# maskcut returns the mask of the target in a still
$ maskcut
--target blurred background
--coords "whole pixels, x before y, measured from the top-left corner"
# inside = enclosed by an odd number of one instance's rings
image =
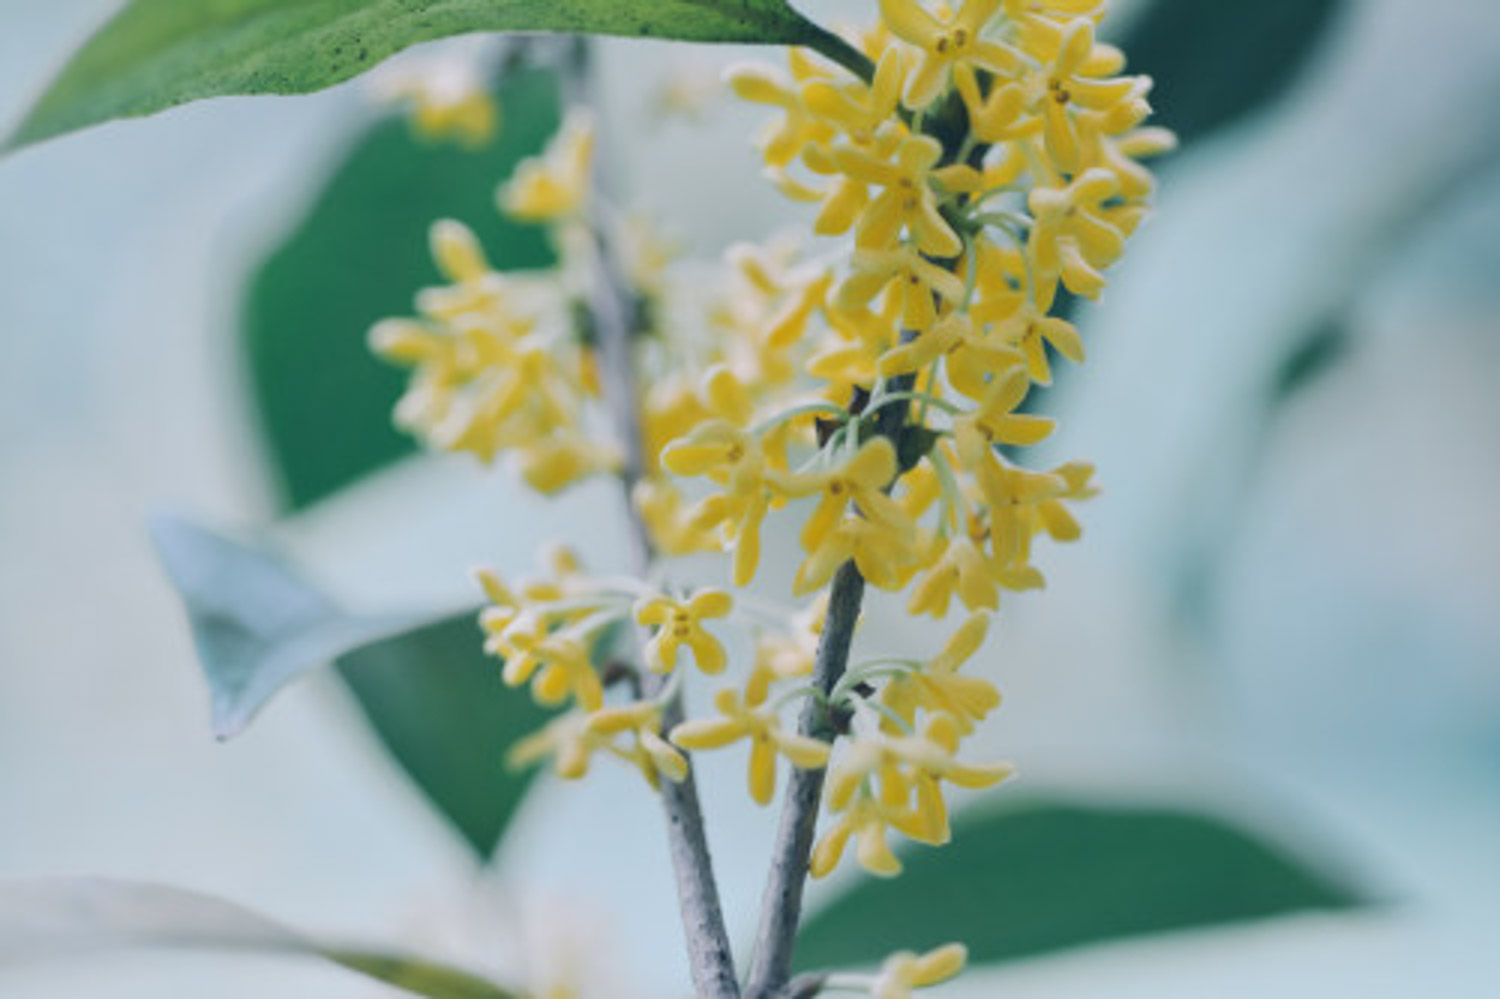
[[[1159,121],[1182,132],[1185,148],[1162,164],[1158,206],[1101,302],[1078,313],[1091,357],[1039,403],[1064,424],[1046,458],[1094,460],[1106,492],[1084,509],[1085,541],[1046,554],[1047,591],[1009,598],[983,668],[1006,690],[1007,705],[975,751],[1017,761],[1020,795],[1211,814],[1294,858],[1360,903],[997,961],[936,994],[947,996],[1495,996],[1500,975],[1500,654],[1500,116],[1500,12],[1490,0],[1286,0],[1256,5],[1140,0],[1122,4],[1109,33],[1156,82]],[[147,515],[168,509],[223,527],[262,529],[306,573],[355,609],[453,605],[467,599],[471,565],[531,571],[540,539],[570,539],[605,571],[621,562],[609,491],[584,487],[551,504],[464,460],[416,456],[387,423],[400,378],[362,355],[368,321],[404,311],[426,271],[424,226],[442,213],[476,224],[502,267],[540,263],[536,234],[505,230],[488,206],[492,183],[547,135],[555,108],[544,80],[508,84],[502,140],[485,154],[419,148],[361,80],[312,97],[218,100],[73,136],[0,161],[0,579],[0,877],[95,874],[177,884],[234,899],[310,931],[417,946],[512,975],[579,969],[582,996],[661,997],[686,981],[657,808],[624,771],[566,787],[538,781],[482,873],[465,841],[485,836],[485,815],[454,833],[402,771],[424,774],[388,724],[392,691],[325,671],[293,686],[235,741],[215,743],[191,637],[145,533]],[[700,119],[660,114],[663,87],[697,94],[750,50],[606,41],[597,48],[617,195],[657,216],[697,256],[799,224],[800,214],[762,180],[747,141],[765,115],[714,94]],[[397,994],[316,964],[150,952],[0,972],[0,997],[375,997]],[[106,0],[0,1],[0,125],[10,126],[70,51],[116,6]],[[737,940],[751,931],[772,819],[743,801],[739,756],[706,763],[711,835]],[[871,614],[861,640],[896,654],[923,654],[945,633]],[[995,913],[1022,920],[1045,900],[997,895]],[[873,3],[809,4],[816,15],[865,19]],[[796,555],[788,538],[768,552],[774,579],[789,576]]]

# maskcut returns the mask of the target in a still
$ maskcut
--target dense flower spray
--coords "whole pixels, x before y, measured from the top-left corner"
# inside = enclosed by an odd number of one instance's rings
[[[843,66],[794,49],[786,71],[748,65],[729,72],[733,92],[774,112],[758,143],[770,181],[808,207],[812,244],[737,245],[726,254],[723,289],[703,314],[682,319],[662,242],[603,203],[593,186],[594,120],[575,107],[546,152],[522,164],[498,196],[504,213],[549,227],[560,262],[549,272],[496,274],[468,229],[450,220],[433,226],[433,254],[448,283],[418,295],[418,318],[386,321],[371,334],[379,354],[414,371],[396,420],[434,446],[492,461],[508,455],[530,486],[549,493],[596,474],[621,474],[656,559],[640,579],[594,579],[573,556],[554,557],[548,578],[518,586],[484,572],[486,648],[504,660],[503,680],[564,713],[514,749],[518,764],[550,758],[559,776],[581,778],[601,752],[637,767],[653,788],[688,778],[691,753],[748,743],[748,793],[764,805],[789,767],[788,811],[822,792],[823,830],[813,846],[791,833],[778,846],[778,877],[826,876],[848,855],[880,877],[900,873],[891,834],[935,846],[950,838],[946,787],[991,787],[1011,774],[1009,765],[966,760],[960,744],[1001,702],[993,682],[964,669],[983,645],[1004,593],[1043,586],[1032,556],[1038,540],[1072,541],[1081,534],[1072,506],[1094,494],[1092,467],[1079,461],[1036,470],[1014,456],[1052,434],[1054,422],[1025,408],[1031,387],[1051,382],[1055,362],[1084,360],[1080,332],[1056,311],[1063,294],[1095,298],[1145,215],[1153,179],[1139,161],[1172,147],[1171,134],[1146,126],[1150,80],[1123,74],[1124,54],[1096,38],[1103,0],[966,0],[954,6],[879,0],[879,22],[856,37]],[[683,590],[670,582],[670,555],[728,552],[727,583],[743,588],[757,577],[763,531],[795,529],[804,553],[789,594],[812,602],[780,617],[726,589]],[[864,584],[904,594],[909,614],[945,618],[961,604],[962,620],[928,660],[854,657],[850,639]],[[599,273],[615,273],[633,321],[628,353],[637,439],[622,444],[611,425],[599,329],[580,318]],[[955,946],[922,957],[901,953],[860,987],[891,998],[958,973],[965,953]],[[680,720],[680,692],[689,672],[739,678],[717,690],[711,716]],[[784,987],[786,957],[757,955],[750,991]],[[754,634],[756,657],[738,670],[720,634],[738,626]],[[636,653],[620,653],[622,623],[642,636]]]

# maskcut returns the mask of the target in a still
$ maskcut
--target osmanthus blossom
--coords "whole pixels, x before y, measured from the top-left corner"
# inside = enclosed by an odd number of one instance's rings
[[[734,245],[713,282],[685,275],[659,242],[632,238],[620,221],[631,216],[594,190],[594,122],[575,108],[544,153],[522,163],[497,198],[506,214],[547,227],[561,260],[542,272],[497,274],[472,232],[454,221],[434,226],[431,248],[445,283],[417,295],[415,317],[385,321],[371,335],[375,350],[412,373],[396,419],[431,446],[510,466],[535,488],[554,492],[594,476],[622,476],[650,563],[635,579],[591,575],[575,562],[555,566],[551,578],[515,588],[486,572],[482,639],[505,681],[561,713],[512,752],[516,765],[550,760],[560,777],[580,778],[601,755],[627,765],[663,792],[691,773],[691,755],[747,741],[749,797],[763,805],[774,797],[781,758],[799,775],[827,774],[820,835],[797,869],[825,877],[848,855],[880,877],[900,874],[893,836],[937,847],[949,840],[949,788],[990,788],[1012,774],[1008,763],[970,761],[962,742],[994,715],[1002,700],[983,653],[1004,592],[1040,588],[1045,580],[1032,559],[1043,541],[1074,542],[1083,530],[1074,505],[1095,495],[1094,468],[1083,460],[1036,468],[1024,455],[1057,427],[1030,390],[1051,383],[1057,361],[1084,362],[1084,336],[1058,309],[1061,291],[1097,298],[1147,213],[1154,182],[1143,160],[1172,148],[1171,134],[1148,125],[1150,79],[1125,73],[1124,53],[1097,38],[1105,0],[879,0],[880,23],[846,38],[841,65],[793,48],[787,70],[737,66],[727,76],[736,95],[775,110],[757,145],[772,183],[807,208],[806,240]],[[943,618],[960,606],[965,619],[936,654],[867,658],[856,621],[864,584],[898,594],[908,614]],[[602,388],[611,381],[578,276],[615,275],[635,330],[625,348],[634,380],[634,420],[622,420]],[[966,953],[956,944],[923,955],[895,954],[876,976],[829,976],[881,999],[902,999],[961,970]],[[762,569],[762,534],[792,528],[803,554],[790,580]],[[675,556],[723,553],[729,588],[681,585]],[[736,678],[714,696],[714,713],[680,720],[681,692],[700,672]],[[736,630],[753,638],[754,658],[742,664],[735,640]],[[629,448],[609,428],[639,424]],[[775,597],[812,597],[789,611]]]
[[[417,138],[434,143],[450,142],[471,150],[481,149],[493,141],[500,129],[503,109],[488,85],[486,60],[477,52],[462,53],[449,46],[439,55],[422,60],[408,56],[399,63],[378,69],[371,78],[374,91],[381,100],[406,107],[412,132]]]
[[[502,212],[518,220],[536,222],[560,222],[575,219],[585,210],[591,187],[591,171],[596,130],[592,115],[582,110],[573,110],[565,119],[559,132],[541,156],[523,161],[517,168],[514,178],[500,189],[497,198]]]
[[[697,668],[706,674],[718,674],[726,668],[727,655],[721,642],[703,627],[704,619],[726,617],[733,607],[732,596],[723,590],[709,589],[694,594],[687,602],[664,596],[655,596],[643,602],[636,611],[636,619],[639,624],[656,627],[655,633],[644,649],[647,667],[658,673],[668,673],[676,668],[680,649],[690,649]]]
[[[792,765],[803,768],[819,768],[826,764],[829,754],[829,746],[821,740],[783,730],[778,713],[770,707],[750,702],[734,689],[728,687],[717,694],[714,702],[720,717],[689,721],[677,726],[671,733],[672,742],[682,748],[692,750],[717,749],[746,738],[751,744],[748,772],[748,785],[751,798],[761,805],[769,804],[774,794],[776,781],[776,756],[784,756]]]
[[[1021,61],[1018,53],[1009,45],[984,37],[1001,0],[963,0],[956,10],[931,11],[916,0],[880,0],[882,19],[894,35],[913,46],[918,54],[918,65],[907,84],[904,101],[908,108],[920,109],[932,104],[949,85],[952,71],[959,66],[974,66],[1003,77],[1014,71]]]
[[[880,973],[870,985],[871,999],[911,999],[914,990],[939,984],[959,975],[967,962],[967,950],[962,944],[949,944],[923,954],[903,951],[893,955],[884,962]]]

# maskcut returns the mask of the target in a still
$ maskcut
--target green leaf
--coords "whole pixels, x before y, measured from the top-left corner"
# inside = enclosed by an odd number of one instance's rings
[[[519,737],[544,725],[549,717],[524,694],[505,688],[499,677],[499,662],[482,651],[482,636],[473,614],[465,614],[357,651],[341,659],[337,666],[381,741],[439,811],[446,816],[481,857],[491,855],[535,774],[511,772],[505,765],[506,752]]]
[[[200,660],[211,694],[214,735],[223,740],[238,734],[277,691],[309,670],[327,665],[340,655],[384,638],[409,631],[433,619],[431,615],[356,616],[343,613],[332,600],[293,571],[269,548],[232,539],[174,517],[158,516],[150,521],[151,538],[169,577],[184,602]]]
[[[151,523],[153,541],[188,610],[203,669],[211,690],[215,732],[221,739],[236,735],[271,697],[299,675],[334,662],[378,738],[430,802],[483,858],[492,854],[533,776],[511,772],[503,762],[511,742],[544,724],[548,717],[526,697],[502,686],[498,660],[485,654],[474,614],[361,617],[348,615],[265,547],[234,540],[174,518],[157,517]]]
[[[540,230],[507,222],[495,209],[493,192],[520,159],[539,150],[557,127],[558,109],[554,76],[538,70],[510,73],[498,91],[505,121],[498,141],[479,152],[418,142],[400,120],[383,121],[358,141],[338,167],[301,222],[271,254],[253,278],[244,306],[241,334],[250,372],[252,397],[284,501],[291,510],[303,507],[414,450],[412,438],[392,428],[391,412],[406,375],[370,355],[365,334],[377,319],[410,313],[416,290],[439,279],[428,254],[428,229],[436,218],[458,218],[474,229],[499,269],[523,269],[549,265],[554,258]]]
[[[974,963],[1005,961],[1101,941],[1184,928],[1267,917],[1307,909],[1345,908],[1357,903],[1349,889],[1298,860],[1215,818],[1170,810],[1037,803],[961,816],[956,823],[952,843],[940,849],[923,848],[904,855],[906,870],[897,880],[860,880],[810,917],[798,940],[797,961],[803,969],[869,965],[900,949],[922,950],[953,941],[966,942]]]
[[[347,80],[414,43],[477,31],[548,31],[654,37],[705,42],[796,44],[824,34],[782,0],[194,0],[132,0],[73,57],[7,143],[12,149],[112,119],[148,115],[192,100],[225,95],[307,93]]]
[[[320,958],[374,979],[430,999],[517,999],[517,993],[454,966],[383,949],[318,941],[228,901],[172,887],[102,879],[67,878],[0,882],[0,967],[70,958],[100,951],[131,947],[205,948]]]
[[[1319,322],[1313,323],[1287,354],[1272,379],[1270,396],[1273,410],[1327,374],[1346,359],[1353,346],[1354,336],[1349,327],[1347,316],[1331,315]]]
[[[1201,0],[1154,0],[1132,21],[1120,41],[1132,72],[1149,74],[1156,82],[1150,99],[1156,111],[1155,121],[1176,131],[1185,144],[1279,98],[1304,70],[1348,4],[1341,0],[1261,0],[1255,3],[1206,3]]]

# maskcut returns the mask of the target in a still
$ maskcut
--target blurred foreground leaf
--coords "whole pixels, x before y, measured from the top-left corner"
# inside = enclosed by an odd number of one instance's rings
[[[1119,42],[1128,57],[1130,71],[1152,76],[1156,84],[1151,96],[1158,123],[1175,130],[1185,143],[1268,104],[1281,96],[1305,69],[1347,5],[1343,0],[1261,0],[1255,3],[1228,3],[1199,0],[1154,0],[1132,21]]]
[[[1142,808],[1120,809],[1042,803],[958,817],[952,843],[939,850],[916,850],[903,855],[906,871],[894,881],[862,880],[815,912],[798,938],[797,961],[804,969],[869,965],[900,949],[923,950],[952,941],[965,941],[974,963],[1004,961],[1105,940],[1272,916],[1301,910],[1349,907],[1358,901],[1347,887],[1217,819],[1180,812]]]
[[[222,740],[239,734],[270,698],[294,679],[356,648],[409,631],[432,619],[432,615],[353,616],[341,611],[328,597],[287,566],[270,549],[243,543],[176,518],[161,516],[150,521],[151,538],[170,579],[185,604],[200,662],[210,687],[214,734]]]
[[[322,592],[295,573],[267,549],[239,542],[179,520],[160,516],[151,523],[153,541],[188,610],[200,658],[212,695],[215,732],[221,739],[236,735],[271,697],[294,678],[334,661],[379,739],[427,797],[481,857],[491,855],[532,777],[507,770],[505,753],[517,737],[541,726],[548,717],[527,698],[505,688],[499,678],[498,661],[484,653],[474,614],[361,617],[345,614]]]
[[[391,415],[406,375],[375,359],[366,347],[366,332],[380,318],[410,314],[416,290],[439,279],[428,254],[428,229],[437,218],[459,218],[476,231],[496,267],[505,270],[546,266],[553,258],[540,230],[508,223],[494,207],[493,192],[520,159],[539,150],[554,131],[559,116],[553,75],[534,69],[510,74],[498,93],[506,121],[497,142],[478,152],[417,141],[399,118],[381,121],[349,151],[302,221],[254,275],[244,308],[242,331],[255,404],[283,498],[291,509],[302,508],[415,449],[412,438],[393,429]]]
[[[320,958],[429,999],[516,999],[516,993],[453,966],[382,949],[317,941],[249,910],[217,898],[170,887],[111,880],[79,878],[0,882],[0,967],[50,960],[64,960],[98,951],[135,947],[203,948]]]
[[[508,749],[520,736],[540,727],[549,719],[528,697],[502,686],[498,660],[483,653],[482,637],[473,614],[464,614],[354,652],[339,661],[338,668],[382,742],[435,806],[447,817],[481,858],[491,855],[535,774],[511,772],[504,763]]]
[[[6,145],[15,148],[113,119],[144,116],[197,99],[226,95],[307,93],[347,80],[412,44],[458,34],[482,31],[562,31],[703,41],[795,44],[823,34],[782,0],[212,0],[132,0],[67,63]]]

